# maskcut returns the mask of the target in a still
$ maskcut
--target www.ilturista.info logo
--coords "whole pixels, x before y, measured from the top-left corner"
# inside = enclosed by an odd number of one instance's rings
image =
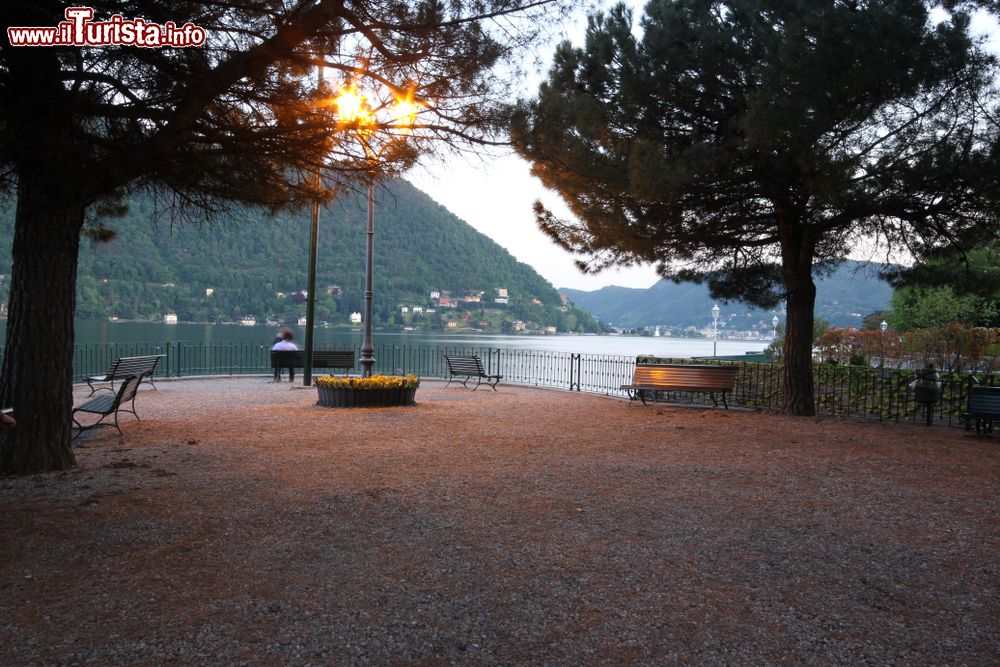
[[[162,24],[148,22],[140,18],[126,19],[119,15],[114,15],[107,21],[93,21],[94,9],[90,7],[70,7],[65,9],[65,21],[61,21],[56,27],[7,27],[7,35],[11,47],[72,46],[98,46],[119,45],[149,48],[202,46],[205,42],[207,33],[204,29],[189,22],[179,27],[172,21]]]

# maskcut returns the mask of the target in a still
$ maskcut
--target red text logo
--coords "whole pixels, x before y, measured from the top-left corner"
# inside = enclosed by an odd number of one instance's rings
[[[206,38],[206,30],[189,22],[179,27],[172,21],[162,24],[148,22],[140,18],[128,19],[116,14],[106,21],[93,21],[94,9],[90,7],[70,7],[65,9],[65,20],[54,27],[7,27],[7,34],[10,45],[14,47],[67,46],[101,46],[116,45],[155,48],[169,47],[180,48],[204,45]]]

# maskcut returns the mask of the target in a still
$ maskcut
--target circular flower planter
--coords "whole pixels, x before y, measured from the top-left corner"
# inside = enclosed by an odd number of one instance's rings
[[[367,378],[326,376],[317,379],[315,385],[318,392],[318,405],[328,407],[395,406],[413,404],[416,390],[419,386],[419,378],[410,374],[404,377],[378,375]]]
[[[318,397],[317,405],[328,407],[351,407],[410,405],[414,403],[416,388],[367,389],[363,388],[333,388],[317,385]]]

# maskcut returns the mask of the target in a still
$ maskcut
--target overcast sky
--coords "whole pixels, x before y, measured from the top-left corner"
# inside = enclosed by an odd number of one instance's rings
[[[609,284],[646,288],[658,280],[652,267],[640,267],[592,275],[582,274],[575,266],[573,256],[553,243],[536,225],[532,208],[538,198],[551,210],[563,217],[569,217],[569,211],[558,195],[543,188],[539,181],[530,175],[530,165],[511,151],[496,149],[492,155],[459,157],[417,168],[407,175],[411,182],[459,217],[504,247],[517,259],[530,265],[557,288],[568,287],[593,291]],[[537,55],[543,60],[542,74],[546,75],[556,44],[566,37],[579,46],[585,32],[587,9],[582,1],[567,19],[560,34],[550,44],[539,47]],[[525,82],[518,96],[525,98],[534,97],[542,77],[533,77]],[[646,0],[626,0],[638,17]],[[605,1],[600,6],[608,7],[614,3]]]
[[[510,152],[498,151],[494,156],[453,158],[413,170],[407,177],[418,187],[459,217],[504,247],[517,259],[530,265],[555,286],[591,290],[610,285],[646,288],[658,281],[655,271],[649,266],[585,275],[576,268],[572,256],[557,246],[536,227],[532,210],[533,202],[538,198],[550,209],[561,215],[568,215],[568,210],[556,194],[543,188],[538,180],[531,176],[529,164]],[[977,15],[974,26],[978,33],[991,35],[992,50],[1000,53],[1000,32],[992,15]],[[580,45],[586,18],[585,11],[581,8],[567,26],[566,34],[576,46]],[[538,79],[525,83],[522,97],[534,96],[538,83]],[[630,0],[637,17],[641,15],[642,1]],[[549,63],[555,44],[541,52]]]
[[[532,209],[533,202],[539,198],[552,210],[568,215],[568,211],[561,199],[552,192],[545,190],[537,180],[531,176],[529,164],[515,155],[506,155],[478,160],[474,158],[458,158],[413,172],[407,177],[418,187],[459,217],[504,247],[517,259],[532,266],[536,271],[558,288],[567,287],[588,290],[594,290],[609,284],[646,288],[655,283],[658,277],[650,266],[590,275],[581,273],[575,266],[573,256],[553,243],[536,225]]]

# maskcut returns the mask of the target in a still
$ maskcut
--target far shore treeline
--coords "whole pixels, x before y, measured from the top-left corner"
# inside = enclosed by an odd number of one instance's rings
[[[221,323],[252,318],[260,324],[270,321],[294,324],[304,313],[310,218],[308,211],[269,216],[256,210],[238,209],[227,218],[213,224],[153,222],[153,202],[133,199],[125,217],[104,222],[117,233],[110,242],[84,241],[80,250],[76,319],[162,321],[166,314],[176,315],[179,321]],[[374,324],[380,327],[434,331],[475,329],[509,333],[522,326],[529,331],[554,327],[561,332],[599,332],[598,322],[588,313],[563,303],[555,288],[528,266],[408,183],[398,179],[377,190],[376,219]],[[350,314],[363,311],[365,201],[349,193],[320,211],[316,320],[348,327]],[[8,277],[2,284],[4,303],[9,282],[14,207],[8,205],[0,211],[0,273]]]

